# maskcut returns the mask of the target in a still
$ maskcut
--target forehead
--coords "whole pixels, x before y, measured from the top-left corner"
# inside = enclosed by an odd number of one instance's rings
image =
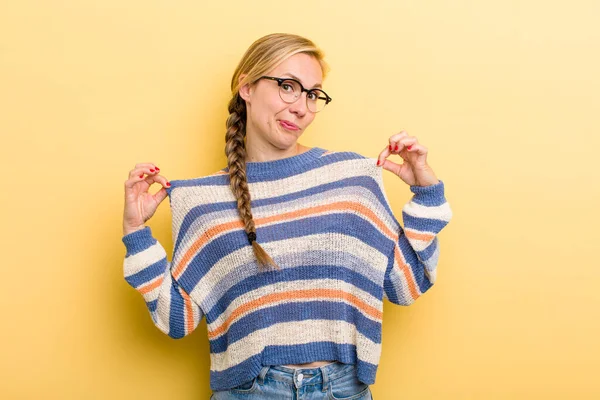
[[[273,76],[282,77],[288,77],[293,78],[301,82],[302,85],[307,88],[322,87],[322,70],[319,62],[313,57],[303,53],[299,53],[290,57],[273,69],[271,73]]]

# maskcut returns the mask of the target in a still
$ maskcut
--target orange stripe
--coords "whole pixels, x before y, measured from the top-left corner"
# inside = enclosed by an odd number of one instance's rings
[[[185,333],[187,334],[193,331],[194,329],[193,311],[190,296],[181,289],[183,288],[178,288],[184,300],[185,307],[186,313],[186,331]]]
[[[151,291],[157,287],[160,286],[163,281],[164,277],[162,277],[156,280],[156,281],[145,286],[143,286],[138,289],[141,294],[145,294]]]
[[[377,216],[374,212],[362,204],[350,201],[342,201],[334,203],[306,208],[281,214],[255,219],[255,224],[257,228],[263,225],[295,219],[299,217],[307,217],[316,214],[335,211],[342,211],[353,210],[367,218],[385,235],[391,239],[397,241],[399,235],[391,231]],[[173,276],[177,279],[182,275],[189,262],[197,252],[202,247],[216,236],[224,232],[243,228],[243,224],[241,218],[212,227],[209,229],[191,245],[174,269]]]
[[[296,290],[270,294],[261,297],[257,299],[241,305],[232,312],[225,322],[213,330],[209,330],[208,335],[209,339],[213,338],[225,332],[233,322],[240,316],[248,313],[264,305],[281,301],[288,301],[292,299],[299,299],[316,298],[320,299],[327,298],[339,300],[344,299],[354,305],[366,314],[372,316],[381,322],[382,316],[382,312],[364,302],[355,296],[342,290],[328,289],[306,289],[304,290]]]
[[[412,296],[413,301],[419,297],[419,292],[416,286],[415,279],[408,265],[404,262],[403,258],[400,253],[399,246],[395,245],[394,251],[395,257],[395,263],[398,267],[399,271],[405,278],[407,282],[411,296]]]
[[[419,240],[427,242],[433,240],[434,236],[436,235],[425,233],[421,233],[410,230],[405,230],[405,234],[407,238],[412,239]]]
[[[183,274],[185,267],[200,248],[201,248],[214,237],[224,232],[232,230],[236,228],[238,229],[243,227],[242,221],[240,220],[225,223],[213,227],[209,229],[193,243],[173,270],[173,276],[177,279]]]

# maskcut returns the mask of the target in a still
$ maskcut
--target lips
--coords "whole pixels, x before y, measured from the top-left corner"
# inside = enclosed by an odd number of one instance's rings
[[[285,128],[292,130],[298,130],[299,128],[298,126],[286,120],[280,120],[280,124]]]

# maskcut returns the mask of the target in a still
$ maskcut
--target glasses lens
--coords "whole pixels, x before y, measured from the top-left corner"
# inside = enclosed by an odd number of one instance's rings
[[[280,86],[280,95],[283,100],[289,103],[295,102],[300,95],[301,91],[300,85],[296,82],[292,80],[284,80]]]
[[[309,109],[314,112],[319,112],[324,108],[327,103],[327,97],[325,93],[320,90],[316,89],[310,91],[307,95],[307,101]]]

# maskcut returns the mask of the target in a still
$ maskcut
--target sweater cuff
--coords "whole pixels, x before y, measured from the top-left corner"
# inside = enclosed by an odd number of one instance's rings
[[[144,250],[148,248],[156,243],[156,239],[152,236],[151,227],[147,226],[142,229],[133,232],[123,236],[122,241],[126,248],[127,252],[126,256],[132,255]]]
[[[442,204],[446,201],[444,192],[445,194],[444,181],[437,179],[440,181],[436,184],[427,186],[423,186],[411,185],[410,189],[415,195],[413,199],[416,203],[428,206],[437,206]]]

